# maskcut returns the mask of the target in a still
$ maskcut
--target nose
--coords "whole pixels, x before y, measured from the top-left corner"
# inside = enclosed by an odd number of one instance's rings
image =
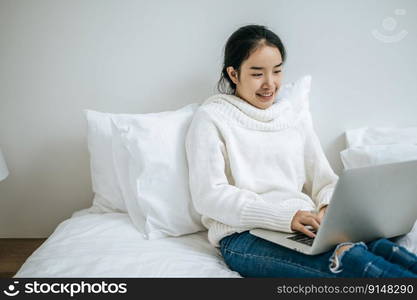
[[[267,89],[269,89],[273,87],[274,86],[274,82],[272,76],[268,75],[264,77],[265,79],[262,85],[262,88]]]

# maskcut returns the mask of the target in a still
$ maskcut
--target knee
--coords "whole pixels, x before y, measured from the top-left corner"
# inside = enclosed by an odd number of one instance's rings
[[[339,273],[343,271],[343,265],[342,260],[346,253],[348,253],[353,247],[358,246],[367,249],[367,246],[362,242],[355,243],[351,242],[345,242],[338,245],[337,246],[329,260],[330,264],[329,263],[329,268],[332,273]]]
[[[368,247],[371,252],[375,252],[376,250],[381,248],[381,247],[385,249],[394,247],[395,246],[399,246],[397,245],[391,241],[388,241],[390,240],[384,238],[380,238],[369,243],[368,246]]]
[[[342,257],[340,256],[344,253],[343,252],[349,249],[354,246],[353,242],[352,244],[348,244],[342,245],[335,250],[335,253],[337,257]]]

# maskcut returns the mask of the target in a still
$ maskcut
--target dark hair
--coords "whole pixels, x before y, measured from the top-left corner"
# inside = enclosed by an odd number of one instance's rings
[[[236,86],[230,78],[227,72],[227,67],[232,66],[238,73],[240,76],[240,66],[250,55],[253,52],[262,45],[277,47],[280,52],[283,64],[286,58],[286,50],[280,38],[272,31],[261,25],[249,25],[241,27],[237,30],[228,38],[224,51],[224,61],[220,80],[218,81],[217,88],[220,93],[235,94]]]

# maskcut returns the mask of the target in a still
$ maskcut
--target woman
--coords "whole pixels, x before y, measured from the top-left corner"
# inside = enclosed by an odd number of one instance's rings
[[[386,239],[381,239],[368,243],[342,243],[333,250],[320,255],[310,256],[280,246],[250,234],[249,230],[256,227],[286,232],[301,232],[311,237],[315,237],[314,230],[318,229],[338,179],[331,168],[322,150],[309,114],[306,109],[287,100],[274,101],[281,85],[283,64],[286,58],[286,51],[278,36],[263,26],[249,25],[239,29],[230,36],[225,47],[224,65],[218,87],[221,94],[210,97],[197,110],[187,133],[186,148],[190,179],[190,190],[195,208],[202,216],[202,222],[207,229],[210,243],[219,249],[228,267],[246,277],[417,277],[417,256]]]

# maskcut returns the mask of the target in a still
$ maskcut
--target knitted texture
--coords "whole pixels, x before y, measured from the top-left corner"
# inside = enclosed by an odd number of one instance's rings
[[[324,154],[317,136],[314,130],[308,106],[308,96],[303,99],[285,98],[275,102],[267,109],[258,109],[237,96],[220,94],[208,98],[195,113],[186,136],[186,151],[189,170],[190,191],[195,208],[202,216],[202,223],[208,230],[209,241],[214,247],[219,247],[219,242],[222,238],[235,232],[240,232],[257,227],[286,232],[291,232],[291,220],[298,210],[316,210],[329,203],[338,178],[331,168]]]

